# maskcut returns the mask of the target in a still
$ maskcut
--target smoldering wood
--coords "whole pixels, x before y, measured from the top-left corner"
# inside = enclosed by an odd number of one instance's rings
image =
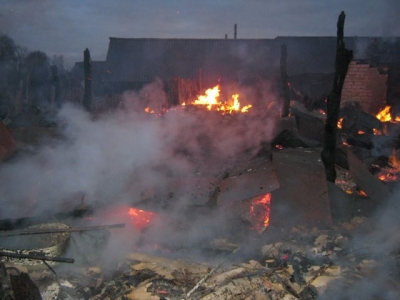
[[[39,289],[31,279],[27,273],[22,272],[21,274],[17,275],[10,275],[10,278],[15,300],[41,300],[42,298]]]
[[[290,92],[288,84],[287,65],[287,47],[284,43],[283,45],[282,43],[281,48],[280,68],[281,78],[282,90],[283,98],[282,117],[286,117],[289,115],[290,99]]]
[[[273,191],[279,188],[279,182],[270,160],[260,158],[252,160],[250,163],[243,165],[237,164],[235,168],[229,169],[228,175],[220,181],[217,187],[219,192],[218,196],[218,205],[226,205],[226,204],[262,195]]]
[[[331,182],[335,182],[336,177],[335,162],[335,153],[337,138],[337,125],[339,114],[342,89],[349,65],[353,56],[353,52],[345,48],[344,37],[344,30],[345,14],[343,10],[338,18],[337,27],[337,41],[336,48],[335,71],[333,89],[327,99],[327,118],[324,130],[324,143],[321,155],[325,167],[326,179]]]
[[[348,134],[356,134],[360,131],[367,133],[373,134],[373,129],[382,130],[383,126],[382,122],[380,121],[374,116],[370,114],[363,111],[359,103],[349,102],[339,111],[339,117],[343,118],[342,123],[342,127],[341,132]]]
[[[271,143],[272,147],[282,146],[283,147],[296,148],[300,147],[304,148],[308,148],[312,146],[306,142],[308,141],[303,140],[302,138],[297,132],[288,130],[285,130],[280,133],[273,139]]]
[[[63,233],[90,231],[100,230],[104,230],[116,228],[124,228],[126,224],[122,223],[120,224],[115,224],[99,226],[94,226],[77,228],[55,229],[36,229],[18,230],[6,232],[0,232],[0,237],[10,236],[27,235],[44,234]]]
[[[349,167],[350,173],[357,185],[364,191],[365,191],[369,198],[381,204],[387,201],[391,194],[390,190],[386,184],[371,174],[368,168],[355,154],[351,149],[347,149],[347,155],[349,163]]]
[[[320,113],[316,111],[308,111],[305,106],[300,103],[296,101],[292,101],[290,105],[292,111],[294,116],[295,116],[299,134],[304,138],[310,140],[309,143],[313,143],[315,147],[316,146],[322,143],[324,138],[324,128],[326,121],[326,115]]]
[[[10,252],[0,251],[0,256],[13,258],[26,259],[38,260],[47,261],[57,262],[68,263],[73,263],[76,261],[73,259],[69,258],[57,257],[53,257],[47,256],[40,254],[33,254],[35,253],[29,254],[21,254]]]
[[[56,219],[56,220],[61,221],[70,219],[81,218],[89,216],[93,214],[93,208],[88,206],[80,206],[68,211],[56,213],[49,215],[42,215],[34,217],[29,217],[10,219],[4,219],[0,220],[0,230],[4,231],[25,228],[32,225],[43,223],[50,222]]]
[[[88,48],[87,47],[84,51],[84,88],[83,105],[86,110],[89,111],[91,110],[92,94],[92,70],[91,63],[90,52]]]
[[[368,134],[355,134],[353,135],[349,135],[346,139],[347,144],[352,146],[361,147],[368,149],[372,149],[373,148],[373,144],[371,138],[372,137]]]
[[[279,188],[271,192],[272,196],[272,200],[270,206],[270,225],[285,228],[296,225],[309,225],[314,226],[331,225],[331,219],[330,206],[326,181],[324,177],[324,167],[321,161],[319,152],[311,149],[284,149],[279,151],[273,152],[272,162],[279,184]]]

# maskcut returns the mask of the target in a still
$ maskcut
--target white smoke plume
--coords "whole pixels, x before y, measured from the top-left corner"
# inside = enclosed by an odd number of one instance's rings
[[[142,201],[143,194],[147,191],[163,193],[173,179],[187,179],[199,174],[203,176],[212,176],[223,172],[228,164],[245,152],[248,158],[257,153],[262,142],[271,140],[273,134],[275,121],[279,112],[276,106],[271,109],[277,98],[267,90],[256,93],[248,87],[242,91],[248,103],[258,103],[249,114],[226,116],[200,109],[172,109],[160,117],[144,113],[143,106],[150,105],[164,108],[166,97],[160,81],[155,81],[138,92],[124,93],[121,108],[111,113],[93,117],[81,108],[66,104],[59,113],[59,123],[64,124],[61,132],[62,138],[52,140],[48,143],[41,146],[34,155],[22,156],[0,166],[0,188],[1,200],[0,219],[51,215],[58,212],[67,212],[82,204],[93,207],[95,211],[94,225],[125,222],[129,223],[129,215],[112,215],[108,212],[122,206],[130,207]],[[191,220],[192,225],[185,234],[186,243],[229,226],[222,223],[221,215],[208,215],[200,220]],[[170,205],[175,211],[175,216],[185,212],[185,207],[195,203],[189,193],[193,187],[189,185],[179,187],[185,190],[176,202]],[[113,230],[113,235],[123,237],[110,246],[115,251],[125,249],[122,244],[129,248],[134,240],[126,237],[127,230]],[[178,242],[179,236],[172,237],[175,229],[167,227],[166,222],[151,232],[154,238],[169,236],[170,241]],[[168,199],[162,197],[159,203],[152,203],[148,210],[161,211]],[[73,220],[72,227],[85,221]]]

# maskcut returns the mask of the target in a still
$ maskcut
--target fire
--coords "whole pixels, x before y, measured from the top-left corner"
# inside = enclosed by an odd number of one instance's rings
[[[201,95],[197,97],[199,98],[192,103],[192,104],[197,105],[206,105],[208,110],[211,110],[212,106],[218,104],[217,99],[220,95],[220,92],[219,85],[218,85],[211,89],[207,89],[205,92],[205,95]]]
[[[400,162],[398,158],[397,157],[396,152],[394,149],[393,152],[388,161],[390,166],[389,168],[385,168],[381,174],[377,177],[382,181],[387,182],[391,182],[398,181],[399,177],[398,178],[398,173],[400,173]]]
[[[344,117],[343,119],[343,117],[339,119],[337,123],[337,127],[338,129],[342,129],[342,125]]]
[[[154,218],[156,215],[155,213],[131,207],[132,208],[129,208],[128,214],[133,222],[133,224],[136,228],[141,229],[147,227]]]
[[[156,112],[148,107],[147,107],[143,110],[147,113],[149,113],[154,114]]]
[[[391,111],[391,106],[388,105],[380,111],[378,113],[376,116],[376,118],[380,120],[382,122],[400,122],[400,116],[395,116],[394,118],[391,114],[390,109]]]
[[[378,129],[374,128],[373,129],[373,134],[376,135],[382,135],[382,131]]]
[[[253,199],[250,208],[250,214],[256,218],[262,220],[262,224],[258,224],[251,229],[256,229],[267,228],[269,224],[270,217],[270,209],[271,193],[268,193],[264,195]]]
[[[390,158],[389,157],[389,162],[392,167],[399,171],[400,171],[400,161],[398,159],[396,155],[396,151],[394,149],[393,152]]]
[[[196,105],[200,105],[204,106],[209,110],[213,110],[220,111],[224,113],[240,112],[245,113],[253,106],[249,105],[242,107],[239,101],[239,94],[232,95],[230,100],[223,103],[219,100],[220,94],[220,88],[218,84],[216,86],[205,91],[205,95],[201,95],[194,101],[189,104]],[[181,105],[186,105],[186,102]]]

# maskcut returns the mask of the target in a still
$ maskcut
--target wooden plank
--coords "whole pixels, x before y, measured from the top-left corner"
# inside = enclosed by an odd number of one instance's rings
[[[221,205],[225,205],[230,203],[255,197],[271,192],[279,188],[279,183],[271,161],[264,159],[257,160],[254,160],[243,166],[237,167],[236,169],[229,172],[230,176],[222,180],[219,186],[219,190],[218,203]]]
[[[388,186],[383,182],[370,173],[367,166],[358,158],[350,148],[347,149],[347,154],[349,165],[349,170],[356,184],[364,191],[365,191],[369,198],[379,203],[383,203],[387,201],[391,194]]]
[[[324,167],[318,151],[303,149],[284,149],[273,153],[273,165],[279,181],[280,188],[272,192],[271,208],[270,213],[270,222],[271,226],[275,226],[288,227],[296,225],[307,225],[314,226],[321,225],[323,226],[331,224],[331,217],[327,185]]]

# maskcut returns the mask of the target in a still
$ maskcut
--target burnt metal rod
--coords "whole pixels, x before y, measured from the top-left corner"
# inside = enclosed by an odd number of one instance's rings
[[[211,276],[216,270],[220,268],[222,264],[226,261],[241,248],[239,247],[234,250],[226,257],[216,266],[199,281],[186,295],[185,299],[188,299],[191,295],[193,293],[209,278],[211,277]]]
[[[33,255],[26,254],[22,254],[12,253],[0,251],[0,256],[10,257],[14,258],[29,259],[39,260],[46,261],[62,262],[67,263],[74,263],[75,260],[70,258],[54,257],[47,256],[41,255],[31,254]]]
[[[120,224],[116,224],[99,226],[85,227],[78,228],[52,229],[53,228],[45,229],[36,229],[18,230],[7,232],[8,231],[2,232],[0,233],[0,237],[11,236],[23,235],[44,234],[59,233],[74,232],[89,231],[98,230],[102,230],[116,228],[121,228],[125,227],[125,226],[124,222]]]

